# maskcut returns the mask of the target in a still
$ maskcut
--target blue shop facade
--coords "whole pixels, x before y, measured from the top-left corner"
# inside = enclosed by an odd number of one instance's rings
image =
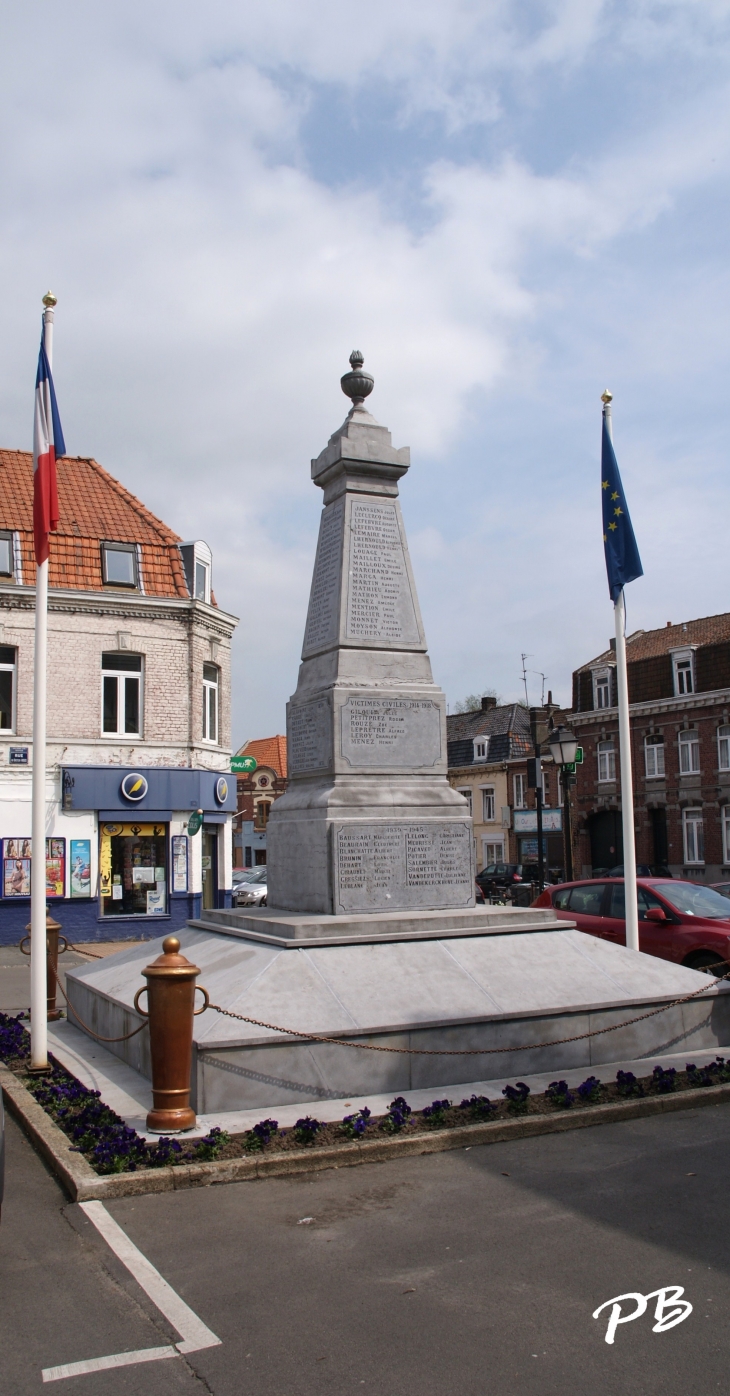
[[[203,910],[231,906],[232,821],[236,808],[236,778],[216,771],[175,767],[68,766],[54,773],[55,798],[49,802],[45,853],[47,906],[69,940],[85,942],[151,938],[180,929]],[[30,788],[2,818],[2,879],[0,903],[0,944],[18,944],[30,919],[30,866],[35,853],[30,836]]]

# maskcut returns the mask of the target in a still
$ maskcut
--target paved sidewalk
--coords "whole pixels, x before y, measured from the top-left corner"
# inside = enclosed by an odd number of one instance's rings
[[[30,960],[15,946],[0,946],[0,1012],[15,1014],[28,1010],[30,1002]],[[59,956],[59,979],[64,990],[67,969],[92,962],[89,957],[72,951],[68,951]],[[88,947],[93,954],[105,957],[144,942],[130,941],[90,943]],[[58,1006],[63,1008],[63,999],[59,993],[57,1000]]]

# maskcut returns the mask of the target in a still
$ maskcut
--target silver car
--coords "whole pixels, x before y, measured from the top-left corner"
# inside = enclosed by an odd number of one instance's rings
[[[267,902],[267,872],[266,865],[254,868],[236,869],[233,873],[232,898],[234,906],[265,906]]]

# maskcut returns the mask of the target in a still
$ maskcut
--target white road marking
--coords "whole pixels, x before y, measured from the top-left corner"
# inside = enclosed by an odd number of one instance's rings
[[[110,1247],[130,1272],[147,1295],[178,1332],[183,1340],[175,1346],[180,1353],[190,1353],[218,1345],[221,1341],[177,1294],[110,1215],[101,1201],[92,1201],[79,1204]]]
[[[176,1344],[115,1354],[42,1369],[43,1382],[47,1382],[113,1368],[165,1359],[202,1350],[220,1344],[221,1340],[212,1332],[172,1288],[114,1220],[100,1201],[91,1201],[79,1205],[107,1243],[155,1305],[178,1332],[182,1341]]]
[[[176,1348],[172,1346],[166,1346],[122,1353],[43,1369],[42,1376],[44,1383],[107,1369],[170,1358],[178,1355]]]

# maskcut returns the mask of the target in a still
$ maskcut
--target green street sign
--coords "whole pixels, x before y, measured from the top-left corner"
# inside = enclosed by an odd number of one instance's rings
[[[580,745],[576,749],[576,764],[582,764],[584,759],[583,749]]]
[[[246,755],[242,756],[232,756],[230,768],[233,773],[238,772],[253,773],[257,768],[258,763],[255,757]]]
[[[565,763],[562,769],[566,772],[570,774],[574,774],[576,770],[576,763]]]
[[[201,828],[203,821],[203,811],[200,809],[191,814],[188,821],[188,834],[192,836],[198,833]]]

